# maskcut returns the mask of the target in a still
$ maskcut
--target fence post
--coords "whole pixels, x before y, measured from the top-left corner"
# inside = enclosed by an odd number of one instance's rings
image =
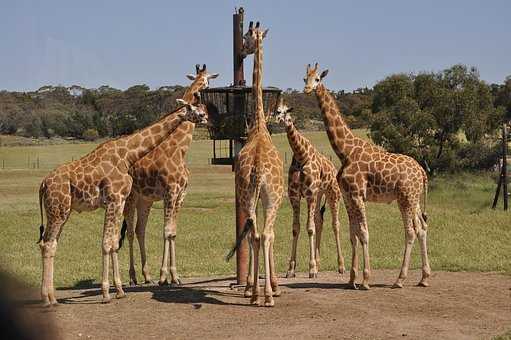
[[[37,156],[37,169],[41,168],[40,167],[40,163],[39,156]]]

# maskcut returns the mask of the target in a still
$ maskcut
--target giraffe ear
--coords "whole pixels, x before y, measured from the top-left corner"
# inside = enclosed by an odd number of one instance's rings
[[[270,29],[266,29],[263,33],[262,36],[263,40],[265,38],[269,30]]]
[[[190,80],[192,80],[192,81],[196,79],[196,75],[189,74],[185,76]]]
[[[287,110],[288,113],[294,111],[294,108],[293,107],[289,107]]]
[[[320,78],[322,79],[327,76],[328,72],[328,69],[325,70],[321,73]]]
[[[213,73],[215,74],[210,74],[208,75],[208,79],[214,79],[218,77],[219,75],[219,73]]]
[[[188,102],[180,98],[179,98],[175,100],[177,101],[176,102],[181,105],[188,105]]]

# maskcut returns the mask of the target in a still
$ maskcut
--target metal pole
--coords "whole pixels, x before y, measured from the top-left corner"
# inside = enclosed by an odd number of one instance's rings
[[[243,21],[244,11],[241,7],[233,16],[233,58],[234,70],[233,84],[236,86],[244,86],[245,84],[243,66],[243,58],[241,55],[243,44]],[[236,254],[236,276],[238,285],[245,285],[248,272],[248,265],[249,249],[247,240],[245,239],[241,244]],[[235,189],[236,230],[236,240],[240,236],[244,226],[247,217],[240,207],[239,198]],[[234,140],[234,151],[235,163],[236,161],[236,157],[243,144],[243,140]],[[240,110],[241,104],[238,97],[234,99],[238,101],[234,103],[234,108]]]
[[[505,212],[508,208],[508,195],[507,174],[507,146],[508,142],[507,137],[507,128],[506,124],[503,124],[502,137],[503,135],[503,155],[502,174],[503,192],[504,208]]]

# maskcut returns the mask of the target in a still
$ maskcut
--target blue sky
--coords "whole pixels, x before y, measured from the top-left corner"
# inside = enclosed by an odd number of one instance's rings
[[[329,88],[350,90],[363,86],[371,86],[389,74],[400,72],[438,71],[457,63],[478,67],[482,80],[501,83],[507,75],[511,75],[511,25],[509,21],[511,1],[276,1],[94,1],[41,1],[5,0],[0,2],[0,89],[15,90],[33,90],[47,84],[68,86],[74,84],[90,87],[96,87],[106,84],[123,89],[136,84],[146,84],[153,88],[163,85],[186,84],[185,74],[193,72],[195,63],[206,63],[210,70],[222,74],[211,86],[228,85],[232,80],[232,16],[236,5],[245,7],[245,22],[258,20],[271,31],[265,41],[264,85],[302,89],[305,64],[316,62],[330,70],[326,83]],[[246,79],[250,83],[252,58],[248,58],[245,68]]]

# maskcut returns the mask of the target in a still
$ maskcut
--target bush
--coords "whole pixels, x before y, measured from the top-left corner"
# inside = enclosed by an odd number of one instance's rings
[[[84,131],[82,135],[82,138],[88,141],[93,141],[99,138],[99,134],[97,130],[95,129],[88,129]]]

